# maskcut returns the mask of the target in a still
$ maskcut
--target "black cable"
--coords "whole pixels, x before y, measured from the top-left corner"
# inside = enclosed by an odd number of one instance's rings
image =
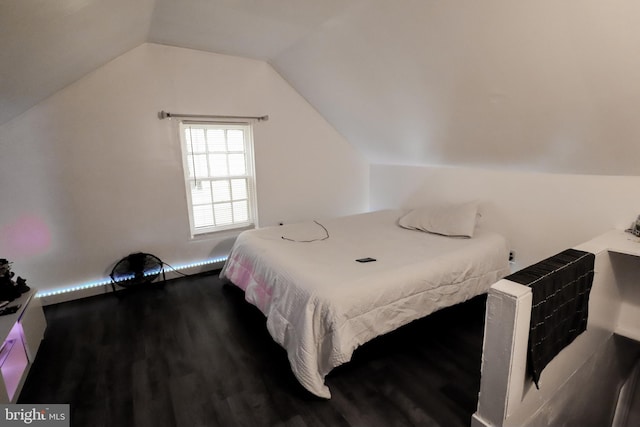
[[[329,233],[325,226],[324,226],[320,223],[319,222],[314,220],[313,222],[320,226],[324,231],[326,235],[325,237],[316,239],[308,240],[296,240],[281,236],[282,239],[285,240],[293,242],[297,242],[308,243],[317,241],[321,241],[325,240],[329,238]]]
[[[183,271],[178,270],[171,265],[165,262],[162,263],[167,266],[173,271],[185,277],[187,277],[191,275],[181,272]]]

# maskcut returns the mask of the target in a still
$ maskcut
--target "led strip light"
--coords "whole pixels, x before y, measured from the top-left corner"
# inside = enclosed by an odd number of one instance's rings
[[[36,297],[40,298],[63,294],[98,287],[112,284],[112,280],[109,278],[102,280],[96,281],[74,286],[44,291],[38,291]],[[173,266],[169,266],[169,269],[165,269],[165,272],[175,271],[193,268],[216,263],[226,262],[227,257],[219,257],[197,262]],[[152,275],[160,272],[163,270],[156,270],[145,273],[145,275]]]

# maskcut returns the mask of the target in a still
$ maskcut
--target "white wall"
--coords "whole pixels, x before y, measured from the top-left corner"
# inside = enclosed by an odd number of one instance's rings
[[[519,269],[566,249],[586,241],[613,228],[623,229],[628,227],[640,212],[640,199],[637,192],[640,187],[640,176],[604,176],[517,172],[468,168],[420,167],[385,165],[372,165],[370,180],[370,205],[372,209],[403,207],[410,208],[433,202],[454,202],[476,199],[483,200],[481,225],[503,233],[516,253],[516,262],[513,268]]]
[[[640,8],[638,0],[549,0],[527,1],[495,0],[472,1],[378,0],[352,0],[346,9],[269,61],[352,143],[362,151],[372,163],[397,163],[419,165],[447,165],[508,168],[543,172],[640,175],[640,122],[636,116],[640,101],[640,57],[637,53],[640,37],[637,24]]]
[[[0,128],[0,256],[14,261],[13,271],[27,278],[30,286],[43,290],[101,279],[118,259],[134,251],[148,251],[172,265],[226,253],[234,233],[190,240],[180,153],[175,120],[158,120],[157,112],[239,115],[270,115],[270,121],[257,123],[254,129],[260,225],[365,211],[368,203],[368,165],[356,151],[297,93],[265,62],[145,43],[72,84]]]

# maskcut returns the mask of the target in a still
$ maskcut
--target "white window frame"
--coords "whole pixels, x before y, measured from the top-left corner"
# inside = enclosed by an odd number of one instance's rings
[[[255,166],[253,140],[253,131],[251,123],[243,122],[226,122],[199,120],[195,121],[187,120],[179,122],[179,134],[182,156],[185,188],[191,236],[193,238],[207,234],[230,230],[252,228],[257,226],[257,201],[255,179]],[[211,173],[202,177],[191,177],[189,162],[193,161],[188,146],[192,141],[187,141],[185,131],[190,127],[198,127],[208,129],[223,129],[227,130],[240,129],[244,130],[244,148],[245,174],[239,175],[233,175],[229,174],[213,177]],[[192,182],[207,181],[231,180],[233,179],[246,179],[247,189],[248,217],[246,221],[240,221],[227,224],[196,227],[194,219],[194,206],[191,187]],[[206,153],[208,161],[211,153],[208,149]],[[229,151],[227,146],[227,153],[238,153]],[[212,206],[218,203],[212,200]],[[209,161],[206,166],[210,168]]]

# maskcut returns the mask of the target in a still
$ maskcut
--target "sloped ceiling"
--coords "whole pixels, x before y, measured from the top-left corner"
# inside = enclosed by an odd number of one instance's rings
[[[0,124],[4,123],[71,83],[114,58],[146,41],[148,36],[154,4],[154,0],[0,0]]]
[[[111,59],[146,41],[261,59],[269,62],[331,123],[373,163],[464,165],[570,173],[640,175],[640,2],[633,0],[542,0],[528,3],[505,0],[463,1],[407,0],[55,0],[7,0],[0,2],[0,124],[7,121]]]

